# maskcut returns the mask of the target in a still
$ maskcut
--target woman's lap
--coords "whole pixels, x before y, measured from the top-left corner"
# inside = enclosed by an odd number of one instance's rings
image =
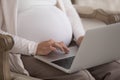
[[[87,70],[81,71],[75,73],[69,74],[63,72],[51,66],[47,65],[47,64],[40,61],[36,59],[31,56],[23,56],[20,58],[22,58],[25,69],[29,72],[31,76],[43,79],[56,80],[95,80],[92,76],[91,74],[90,76],[90,74]]]
[[[109,63],[99,66],[89,69],[87,69],[91,72],[89,73],[87,70],[76,72],[77,73],[67,74],[57,69],[42,62],[36,59],[31,56],[22,56],[23,63],[26,69],[27,69],[31,76],[44,79],[55,80],[96,80],[91,76],[93,75],[96,79],[97,80],[119,80],[120,78],[120,63],[115,61],[116,62]]]

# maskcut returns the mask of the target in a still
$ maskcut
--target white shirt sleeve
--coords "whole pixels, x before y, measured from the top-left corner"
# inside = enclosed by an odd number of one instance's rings
[[[32,41],[27,40],[19,37],[5,32],[1,30],[0,29],[0,34],[11,35],[13,37],[14,41],[14,45],[10,52],[15,53],[26,55],[35,55],[36,53],[37,43],[36,43]]]
[[[68,17],[71,23],[73,32],[75,39],[76,41],[81,35],[82,37],[85,33],[85,30],[84,29],[80,18],[76,11],[71,2],[71,0],[61,0],[63,1],[60,0],[59,1],[63,2],[63,4],[61,3],[62,6],[64,5],[65,10],[66,14]],[[62,7],[62,8],[63,8],[64,7]]]
[[[13,37],[14,41],[14,45],[11,51],[13,53],[17,53],[27,55],[35,55],[36,50],[37,46],[37,43],[36,43],[32,41],[27,40],[19,37],[15,35],[9,34],[8,32],[4,32],[3,29],[7,29],[7,31],[11,32],[11,33],[15,31],[14,29],[15,29],[14,23],[16,22],[16,18],[13,16],[16,16],[16,12],[17,6],[16,8],[17,4],[17,0],[9,0],[11,1],[7,0],[0,0],[0,5],[1,3],[0,8],[0,19],[1,17],[0,22],[0,34],[12,35],[11,36]]]

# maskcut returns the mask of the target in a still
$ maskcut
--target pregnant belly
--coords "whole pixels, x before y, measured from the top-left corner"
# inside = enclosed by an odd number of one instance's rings
[[[63,41],[67,46],[70,42],[72,37],[72,31],[70,23],[68,19],[64,13],[56,7],[54,6],[35,6],[37,7],[33,7],[21,13],[19,13],[18,18],[17,35],[22,37],[33,41],[40,42],[47,40],[52,39],[56,41]]]

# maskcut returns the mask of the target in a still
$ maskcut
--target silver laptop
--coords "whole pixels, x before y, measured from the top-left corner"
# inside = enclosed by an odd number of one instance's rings
[[[50,54],[47,56],[36,56],[34,57],[50,65],[63,71],[67,73],[71,73],[80,70],[93,67],[99,65],[110,62],[114,60],[120,59],[120,23],[116,23],[118,24],[114,24],[93,29],[87,31],[85,36],[79,48],[75,46],[76,47],[70,47],[70,51],[69,54],[55,53],[54,52]]]

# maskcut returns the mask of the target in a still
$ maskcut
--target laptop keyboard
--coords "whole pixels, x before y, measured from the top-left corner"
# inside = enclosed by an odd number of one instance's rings
[[[70,69],[70,68],[75,57],[76,56],[71,56],[73,57],[70,57],[58,60],[54,61],[51,62],[53,63],[64,68],[69,69]]]

